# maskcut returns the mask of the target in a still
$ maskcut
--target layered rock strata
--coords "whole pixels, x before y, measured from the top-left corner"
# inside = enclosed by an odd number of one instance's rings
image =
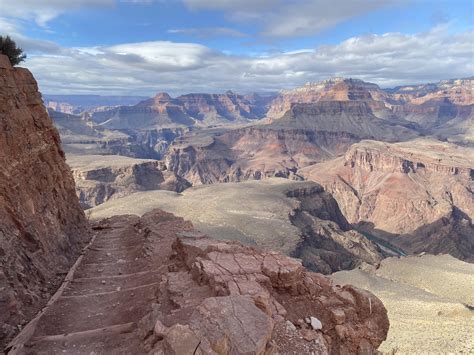
[[[83,208],[87,209],[103,203],[111,199],[115,199],[129,195],[138,191],[165,190],[180,192],[191,186],[191,184],[168,170],[163,162],[154,160],[136,159],[120,156],[108,155],[104,156],[94,155],[77,156],[75,155],[67,155],[67,161],[72,170],[76,185],[76,191],[80,202]]]
[[[416,140],[411,142],[393,144],[371,141],[364,141],[351,147],[344,157],[303,169],[301,174],[312,180],[319,182],[334,196],[349,222],[356,224],[362,229],[394,243],[409,252],[417,253],[424,251],[435,253],[448,253],[464,260],[472,261],[474,256],[474,228],[472,222],[474,215],[474,156],[471,148],[463,148],[452,144],[429,140]]]
[[[45,109],[35,80],[28,70],[21,68],[12,68],[7,57],[0,54],[0,269],[0,346],[16,333],[47,300],[58,285],[88,239],[87,221],[75,195],[74,181],[60,146],[59,135]]]
[[[263,118],[267,110],[268,103],[272,97],[253,95],[239,95],[229,91],[223,94],[210,94],[200,93],[183,95],[175,98],[166,93],[159,93],[154,97],[143,101],[133,106],[123,106],[100,112],[95,112],[92,116],[93,120],[102,126],[111,129],[150,129],[158,127],[195,126],[205,126],[235,123],[244,123],[248,121]]]
[[[259,180],[271,177],[283,177],[297,180],[301,180],[298,169],[315,163],[333,158],[344,153],[349,146],[360,139],[350,133],[331,131],[315,131],[302,129],[280,128],[275,128],[267,126],[255,126],[246,128],[214,132],[200,132],[182,137],[171,144],[164,158],[169,169],[179,176],[183,177],[194,185],[222,182],[235,182],[249,180]]]
[[[218,242],[204,237],[181,237],[173,245],[177,260],[183,263],[181,268],[167,274],[163,282],[162,301],[156,311],[158,319],[154,334],[145,341],[146,347],[154,343],[153,351],[162,348],[165,353],[178,354],[178,334],[194,341],[187,344],[190,351],[194,345],[198,354],[258,354],[291,353],[309,354],[372,353],[385,338],[389,323],[383,305],[370,293],[348,286],[340,288],[333,287],[328,279],[321,275],[307,272],[299,261],[274,253],[262,253],[241,245]],[[190,297],[193,288],[210,291],[206,298]],[[174,312],[180,320],[178,325],[175,317],[163,314],[160,310],[174,307]],[[196,306],[193,311],[189,310],[194,302]]]

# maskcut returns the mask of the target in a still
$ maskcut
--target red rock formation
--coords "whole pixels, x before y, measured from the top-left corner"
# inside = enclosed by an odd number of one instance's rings
[[[196,185],[209,183],[251,180],[258,180],[273,176],[297,179],[302,179],[297,174],[298,169],[316,162],[323,161],[344,153],[348,147],[360,139],[349,133],[339,132],[313,131],[309,130],[260,126],[244,128],[215,133],[211,132],[204,132],[183,137],[171,145],[164,159],[169,170]]]
[[[371,293],[349,286],[333,287],[328,279],[322,275],[309,272],[303,268],[300,261],[275,253],[266,253],[235,243],[221,242],[187,232],[173,243],[173,252],[167,262],[170,272],[166,273],[160,286],[159,302],[153,312],[141,324],[144,349],[150,353],[182,354],[186,353],[209,354],[266,354],[295,352],[301,354],[311,354],[372,353],[386,337],[389,325],[386,311],[382,303]],[[155,227],[153,221],[157,219],[157,212],[153,211],[143,216],[140,223],[151,238],[162,233],[162,229]]]
[[[191,223],[160,210],[154,210],[140,217],[128,215],[116,216],[94,224],[96,234],[89,248],[75,266],[68,284],[48,307],[11,344],[12,353],[82,353],[145,354],[249,354],[262,355],[295,353],[300,354],[372,354],[386,337],[389,325],[386,311],[382,303],[371,293],[348,286],[341,287],[333,286],[327,277],[304,270],[300,261],[272,252],[263,252],[235,243],[219,242],[194,232]]]
[[[308,83],[303,87],[292,90],[283,90],[280,94],[271,104],[268,113],[268,117],[275,119],[282,117],[284,113],[288,111],[293,104],[302,103],[316,103],[322,101],[331,101],[342,102],[355,101],[364,102],[370,106],[374,111],[386,109],[384,102],[389,99],[389,94],[380,89],[376,84],[367,83],[357,79],[333,78],[316,83]]]
[[[12,68],[6,56],[0,54],[0,233],[0,346],[44,304],[81,249],[82,245],[87,239],[87,222],[75,195],[73,178],[60,147],[59,136],[44,108],[36,82],[28,70],[21,68]]]
[[[474,157],[471,149],[432,140],[416,140],[407,142],[392,144],[373,141],[363,141],[352,146],[343,157],[301,170],[302,175],[321,184],[334,196],[346,217],[353,224],[359,223],[360,227],[410,252],[417,253],[424,251],[435,253],[448,253],[463,260],[474,261],[474,227],[472,223],[474,216]]]
[[[283,90],[278,97],[273,100],[268,111],[267,116],[276,122],[287,113],[291,111],[294,105],[303,104],[320,107],[324,101],[327,113],[324,121],[332,122],[330,115],[340,115],[345,111],[341,105],[350,103],[365,106],[365,118],[378,117],[380,122],[375,121],[370,124],[383,125],[387,119],[391,124],[385,129],[390,131],[390,126],[397,124],[422,133],[438,136],[449,139],[451,135],[456,135],[458,141],[473,142],[471,126],[474,115],[473,86],[473,79],[445,80],[435,84],[428,84],[400,87],[382,90],[377,85],[354,79],[335,78],[316,83],[308,83],[304,87],[291,90]],[[374,138],[385,140],[394,140],[390,135],[377,135],[363,127],[366,131],[366,135],[361,137],[366,138],[370,135]],[[321,109],[307,113],[310,118],[316,118],[317,126],[321,124],[321,119],[317,120],[322,114]],[[354,123],[352,113],[348,112],[345,118],[350,128]],[[403,134],[397,134],[395,138],[403,141]]]
[[[394,94],[394,98],[399,98],[414,104],[420,104],[432,100],[442,99],[457,105],[474,105],[474,78],[459,79],[443,80],[436,84],[424,84],[398,87],[390,91]]]

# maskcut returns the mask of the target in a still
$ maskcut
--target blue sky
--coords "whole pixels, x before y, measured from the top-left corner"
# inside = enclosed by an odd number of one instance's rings
[[[42,90],[50,94],[57,93],[152,94],[156,91],[179,93],[198,91],[220,92],[229,89],[240,91],[269,91],[292,87],[333,76],[349,76],[375,82],[383,86],[432,81],[454,77],[473,75],[473,2],[468,0],[241,0],[0,0],[0,34],[10,34],[27,51],[29,58],[25,63],[34,73]]]

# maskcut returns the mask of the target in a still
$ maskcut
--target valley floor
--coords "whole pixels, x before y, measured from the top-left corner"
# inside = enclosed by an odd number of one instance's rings
[[[331,277],[336,284],[351,284],[369,290],[381,299],[388,311],[390,326],[388,337],[378,350],[385,352],[396,350],[395,354],[474,354],[474,312],[471,308],[474,304],[474,265],[460,261],[448,255],[425,255],[420,257],[416,256],[384,259],[378,269],[371,267],[334,273]]]

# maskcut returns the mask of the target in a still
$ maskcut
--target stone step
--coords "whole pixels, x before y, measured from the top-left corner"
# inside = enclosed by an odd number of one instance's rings
[[[139,340],[134,332],[136,325],[135,323],[124,323],[111,326],[79,332],[49,336],[35,337],[31,341],[24,349],[24,353],[30,355],[36,354],[41,355],[72,354],[76,355],[81,354],[113,354],[121,355],[130,354],[130,349],[139,349]]]
[[[142,259],[120,262],[97,264],[98,263],[81,264],[78,268],[75,274],[75,278],[88,278],[104,276],[110,276],[127,275],[151,269],[151,264],[149,259]]]
[[[160,282],[159,277],[155,280],[139,280],[142,282],[135,286],[131,286],[124,283],[124,285],[120,285],[120,283],[110,283],[109,288],[111,288],[106,290],[98,289],[94,289],[93,287],[89,287],[87,284],[82,286],[78,291],[76,287],[71,290],[71,294],[62,296],[61,299],[77,298],[81,298],[94,297],[104,295],[108,295],[119,292],[125,291],[129,291],[149,286],[158,285]],[[107,285],[106,283],[101,285],[102,287]],[[106,282],[106,280],[102,280]]]
[[[131,261],[146,256],[145,251],[143,246],[137,246],[122,250],[89,250],[83,259],[83,263],[87,264],[90,263],[110,263],[115,262],[120,260]]]
[[[61,333],[70,333],[86,331],[91,329],[106,327],[119,324],[126,322],[135,322],[139,320],[147,313],[151,310],[151,304],[156,298],[156,293],[158,289],[158,284],[154,284],[138,287],[133,289],[103,294],[92,295],[87,297],[61,297],[49,308],[45,312],[37,324],[34,337],[50,335],[57,335],[59,323],[61,326]]]
[[[125,275],[105,276],[101,275],[93,278],[78,278],[73,280],[66,289],[63,294],[64,297],[69,296],[75,296],[106,292],[117,291],[118,286],[122,290],[144,285],[160,282],[161,278],[161,269],[151,270]]]

